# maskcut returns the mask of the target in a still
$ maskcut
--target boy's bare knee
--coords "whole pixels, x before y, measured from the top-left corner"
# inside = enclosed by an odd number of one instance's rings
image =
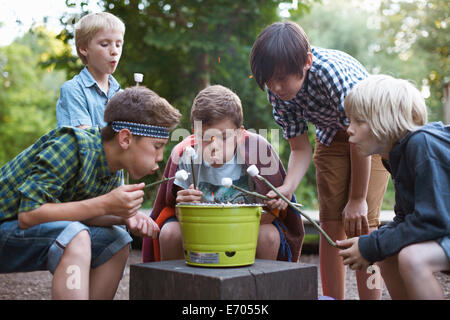
[[[160,232],[159,239],[160,239],[160,243],[177,243],[182,242],[182,238],[181,229],[179,225],[179,223],[173,222],[164,225]]]
[[[168,260],[181,259],[184,257],[183,250],[183,243],[180,224],[177,222],[172,222],[164,225],[160,232],[159,241],[160,246],[161,260]]]
[[[258,244],[267,248],[268,247],[278,248],[280,244],[280,236],[278,230],[274,226],[270,224],[265,224],[267,225],[262,225],[260,228],[260,235],[258,240]]]
[[[280,244],[280,236],[278,230],[277,230],[274,228],[269,231],[271,232],[268,232],[268,241],[274,245],[274,246],[278,248]]]
[[[423,272],[424,262],[421,258],[414,246],[407,246],[400,250],[398,254],[398,258],[399,272],[404,273],[414,272],[416,271],[420,273],[421,269]]]
[[[69,253],[73,255],[78,255],[81,257],[89,257],[90,260],[91,250],[91,240],[89,232],[86,230],[82,230],[72,239],[66,247],[65,252],[65,253]]]

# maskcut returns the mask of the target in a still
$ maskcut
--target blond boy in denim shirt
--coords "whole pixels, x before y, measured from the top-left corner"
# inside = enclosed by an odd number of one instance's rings
[[[106,127],[103,117],[107,102],[120,90],[120,85],[112,75],[116,68],[121,57],[125,27],[122,21],[111,13],[101,12],[86,15],[78,22],[75,32],[75,38],[77,53],[85,67],[81,72],[72,79],[64,83],[60,90],[60,97],[56,105],[57,126],[72,126],[82,128],[94,126]]]

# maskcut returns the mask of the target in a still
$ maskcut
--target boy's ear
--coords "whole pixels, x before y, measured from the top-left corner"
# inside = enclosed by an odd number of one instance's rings
[[[304,68],[305,71],[309,70],[309,69],[312,65],[313,61],[313,57],[311,52],[308,52],[307,54],[307,58]]]
[[[132,141],[132,138],[133,136],[129,130],[130,129],[123,128],[125,129],[121,129],[118,134],[118,141],[120,146],[123,150],[127,150],[129,147]]]
[[[237,136],[237,141],[239,145],[243,140],[244,136],[243,134],[245,129],[243,125],[239,127],[237,131],[238,131]]]
[[[87,48],[83,47],[79,46],[81,47],[78,47],[79,52],[84,56],[87,57]]]

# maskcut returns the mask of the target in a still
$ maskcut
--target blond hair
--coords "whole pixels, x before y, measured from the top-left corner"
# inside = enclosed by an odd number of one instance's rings
[[[241,100],[232,90],[220,85],[212,85],[200,91],[194,100],[191,110],[191,122],[194,127],[194,121],[202,121],[203,124],[210,125],[222,120],[229,119],[235,124],[237,128],[241,127],[243,122],[243,114]]]
[[[346,116],[368,123],[375,137],[380,141],[386,141],[390,143],[394,143],[401,139],[407,131],[414,131],[427,122],[427,109],[424,99],[418,89],[407,80],[397,79],[387,75],[372,75],[358,83],[350,92],[344,100],[344,105]]]
[[[92,13],[85,16],[79,20],[75,28],[75,42],[77,53],[85,66],[87,64],[87,60],[85,56],[80,52],[80,47],[87,47],[89,43],[94,37],[98,32],[104,29],[109,30],[115,30],[125,33],[125,25],[119,18],[112,14],[107,12],[101,12],[97,13]]]

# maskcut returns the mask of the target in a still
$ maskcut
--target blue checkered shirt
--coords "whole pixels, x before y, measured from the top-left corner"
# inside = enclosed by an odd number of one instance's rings
[[[273,115],[275,120],[283,129],[283,136],[288,139],[301,135],[308,130],[307,121],[315,125],[317,137],[322,144],[330,145],[337,131],[346,129],[349,123],[344,111],[344,100],[350,90],[354,85],[368,76],[367,71],[356,59],[341,51],[312,47],[313,63],[307,74],[304,84],[295,97],[289,101],[282,100],[275,94],[268,89],[268,98],[273,107]]]

